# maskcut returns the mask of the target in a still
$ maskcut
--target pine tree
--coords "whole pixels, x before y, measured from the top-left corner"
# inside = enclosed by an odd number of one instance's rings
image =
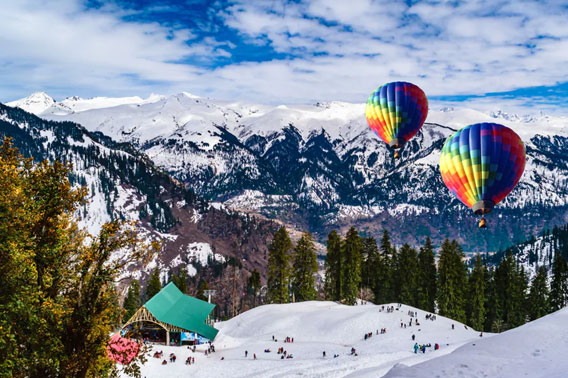
[[[134,314],[141,306],[141,300],[140,285],[138,280],[134,279],[130,284],[128,290],[127,295],[124,300],[123,306],[124,310],[124,320],[126,321],[131,318]]]
[[[261,286],[261,279],[259,271],[256,269],[254,269],[250,276],[248,281],[248,285],[247,285],[250,293],[252,294],[253,300],[252,306],[256,308],[256,300],[259,294]]]
[[[387,292],[386,294],[388,275],[386,261],[382,254],[379,250],[375,239],[370,237],[363,240],[363,253],[362,282],[362,286],[371,289],[374,298],[375,304],[386,303]]]
[[[359,286],[361,279],[361,265],[362,253],[361,255],[362,243],[361,238],[355,228],[351,227],[347,234],[343,244],[342,253],[344,257],[344,261],[342,269],[343,295],[343,300],[345,304],[351,305],[355,304],[359,293]]]
[[[367,288],[373,290],[375,281],[376,269],[376,264],[377,260],[380,256],[376,241],[374,238],[368,237],[363,239],[362,248],[362,256],[361,279],[361,284],[362,288]]]
[[[208,290],[209,288],[207,281],[206,281],[203,279],[202,278],[199,282],[197,290],[196,297],[197,298],[204,301],[208,301],[208,297],[209,296],[205,295],[205,290]]]
[[[450,242],[447,238],[441,245],[438,274],[438,301],[439,313],[460,322],[465,322],[465,294],[464,290],[466,286],[466,270],[462,260],[464,256],[460,246],[456,241]]]
[[[508,253],[498,266],[495,272],[495,281],[498,301],[502,314],[501,320],[503,323],[503,329],[507,329],[519,326],[526,322],[526,290],[528,286],[526,276],[523,270],[515,261],[511,253]]]
[[[327,245],[327,253],[325,261],[325,282],[324,286],[325,296],[327,300],[338,301],[342,299],[343,292],[342,285],[342,261],[343,259],[341,245],[341,239],[338,233],[333,229],[328,236]]]
[[[512,297],[511,303],[512,307],[509,313],[508,323],[511,328],[514,328],[525,324],[527,320],[527,306],[526,306],[528,287],[528,279],[523,267],[516,263],[515,266],[513,278]]]
[[[533,279],[530,290],[528,301],[528,310],[530,321],[535,320],[549,313],[550,312],[549,291],[547,281],[547,269],[542,265],[537,271],[536,275]]]
[[[282,226],[276,233],[272,242],[268,248],[269,252],[268,267],[268,278],[267,282],[268,290],[267,294],[269,303],[287,303],[289,300],[289,280],[290,272],[289,259],[290,261],[289,252],[293,246],[286,229]]]
[[[500,332],[500,328],[498,325],[502,324],[502,311],[499,299],[495,277],[495,271],[493,267],[487,270],[485,286],[486,288],[485,312],[486,316],[485,317],[484,330],[488,332]]]
[[[389,277],[389,302],[400,302],[401,286],[401,280],[397,273],[399,269],[399,252],[393,244],[391,247],[391,253],[388,270],[390,274]]]
[[[478,253],[475,258],[474,268],[468,279],[467,306],[467,314],[468,324],[476,330],[483,330],[485,321],[485,302],[486,268],[481,257]]]
[[[162,284],[160,278],[160,272],[158,268],[156,267],[152,273],[147,283],[145,293],[145,297],[146,301],[150,300],[153,296],[160,292],[162,288]]]
[[[404,244],[399,252],[396,276],[400,282],[400,292],[398,302],[407,304],[411,306],[417,306],[418,282],[418,260],[416,251],[407,244]]]
[[[171,276],[170,281],[174,283],[179,290],[183,293],[187,293],[187,272],[185,268],[182,268],[179,273],[180,274],[175,274]]]
[[[375,284],[375,303],[389,303],[395,301],[393,278],[394,271],[396,267],[395,259],[396,251],[390,241],[390,236],[387,230],[384,230],[380,243],[380,251],[382,259],[381,263],[377,269],[378,271],[377,281]]]
[[[423,247],[420,248],[420,252],[418,256],[418,307],[430,312],[435,312],[435,304],[437,293],[437,270],[436,268],[434,250],[430,238],[428,237]]]
[[[560,254],[556,254],[553,266],[553,277],[551,282],[550,297],[551,311],[556,311],[566,306],[568,297],[568,265],[565,260]]]
[[[313,300],[317,298],[317,292],[315,288],[315,275],[317,272],[318,267],[314,241],[309,233],[304,233],[297,243],[294,249],[292,275],[292,290],[295,296],[295,300],[299,302],[304,301]]]

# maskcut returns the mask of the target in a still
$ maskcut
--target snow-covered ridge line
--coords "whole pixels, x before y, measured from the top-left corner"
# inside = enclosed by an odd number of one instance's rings
[[[509,240],[500,242],[496,236],[489,238],[491,246],[467,245],[467,249],[477,248],[500,249],[520,241],[527,235],[537,234],[543,224],[559,224],[568,214],[568,157],[564,152],[568,146],[568,118],[537,115],[530,117],[515,116],[501,112],[485,113],[470,109],[431,109],[425,127],[404,147],[400,161],[393,161],[391,150],[368,128],[364,115],[364,104],[333,102],[310,105],[292,105],[270,106],[217,101],[182,93],[137,104],[129,104],[64,113],[53,105],[39,115],[47,119],[75,121],[92,131],[99,131],[117,140],[132,143],[172,176],[212,202],[222,203],[229,210],[254,212],[292,224],[310,225],[310,231],[324,235],[332,228],[356,222],[361,229],[376,237],[381,228],[390,229],[410,218],[418,227],[417,241],[407,234],[393,235],[400,242],[416,243],[440,228],[448,235],[459,231],[466,241],[477,240],[467,222],[471,216],[448,191],[441,180],[438,168],[439,154],[445,140],[458,128],[477,122],[498,122],[513,128],[523,139],[527,148],[527,162],[524,174],[518,186],[496,209],[500,220],[507,230]],[[535,220],[525,216],[524,208],[533,208]]]

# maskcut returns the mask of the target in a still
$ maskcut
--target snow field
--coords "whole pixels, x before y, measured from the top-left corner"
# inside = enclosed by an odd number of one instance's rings
[[[425,320],[426,312],[404,305],[390,314],[377,305],[346,306],[330,302],[313,301],[291,304],[265,305],[246,312],[228,321],[215,324],[220,331],[214,343],[217,352],[205,357],[203,345],[194,354],[185,347],[174,347],[154,346],[154,350],[163,350],[166,360],[172,351],[177,357],[177,363],[162,365],[160,360],[151,357],[142,370],[142,375],[148,377],[180,377],[192,374],[202,377],[285,377],[300,375],[311,377],[343,377],[353,375],[382,376],[397,363],[402,362],[411,365],[448,353],[467,342],[479,339],[479,333],[447,318],[437,316],[437,321]],[[424,354],[414,354],[413,347],[415,341],[419,344],[431,344]],[[419,325],[408,326],[408,310],[417,312]],[[294,358],[282,360],[277,351],[281,346]],[[196,365],[187,366],[183,363],[189,354],[196,359]],[[294,343],[284,343],[285,336],[294,337]],[[374,333],[370,339],[364,341],[364,333]],[[352,347],[356,349],[358,356],[349,355]],[[386,334],[375,335],[382,328],[386,328]],[[440,344],[440,350],[434,351],[434,343]],[[407,324],[407,329],[400,327],[401,320]],[[416,335],[416,341],[411,340],[412,333]],[[264,349],[270,349],[271,353],[265,353]],[[257,360],[253,360],[253,354],[257,355]],[[273,334],[278,342],[272,341]],[[249,355],[245,359],[245,349]],[[326,357],[322,357],[325,349]],[[456,329],[451,329],[453,323]]]
[[[565,325],[568,321],[568,307],[559,311],[519,327],[490,338],[469,342],[448,355],[409,367],[399,365],[393,368],[385,377],[392,378],[402,378],[427,377],[464,378],[474,378],[481,377],[504,378],[530,377],[535,378],[563,378],[568,376],[568,362],[566,355],[568,348],[568,329]]]

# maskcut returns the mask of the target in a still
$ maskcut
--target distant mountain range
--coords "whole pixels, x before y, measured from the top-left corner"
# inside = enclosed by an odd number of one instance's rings
[[[438,244],[446,237],[457,238],[468,251],[495,251],[525,240],[547,228],[568,222],[568,118],[543,115],[525,117],[498,112],[487,114],[469,109],[453,109],[431,110],[422,131],[405,146],[400,160],[395,161],[386,146],[367,126],[364,117],[364,105],[336,102],[294,106],[272,106],[216,101],[184,93],[166,97],[152,94],[147,100],[136,97],[83,99],[74,97],[57,102],[42,92],[29,97],[9,104],[32,112],[45,119],[79,123],[91,132],[100,132],[119,142],[128,143],[186,186],[219,207],[256,214],[283,222],[292,228],[312,231],[322,242],[330,229],[354,225],[366,235],[379,236],[383,229],[388,229],[397,243],[421,244],[428,235]],[[527,161],[525,172],[517,188],[488,217],[489,229],[477,230],[475,217],[443,185],[437,168],[440,150],[447,137],[461,127],[478,122],[498,122],[513,128],[526,143]]]

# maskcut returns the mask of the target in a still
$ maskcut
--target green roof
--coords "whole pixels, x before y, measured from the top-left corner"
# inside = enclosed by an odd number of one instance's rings
[[[154,316],[159,321],[193,332],[197,333],[210,340],[214,339],[218,332],[218,330],[206,324],[206,320],[210,313],[214,309],[215,305],[184,294],[171,282],[147,302],[144,305]]]

